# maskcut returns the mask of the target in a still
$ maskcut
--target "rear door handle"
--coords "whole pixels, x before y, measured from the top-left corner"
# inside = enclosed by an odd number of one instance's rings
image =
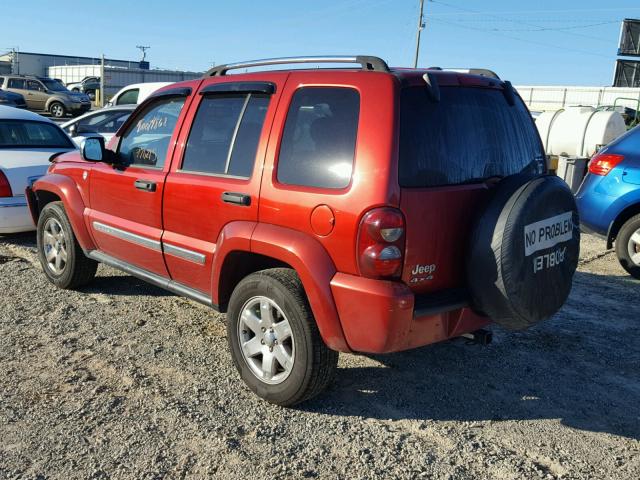
[[[223,202],[245,206],[250,206],[251,202],[251,197],[245,194],[233,192],[223,192],[221,196]]]
[[[155,182],[138,179],[134,183],[135,188],[141,190],[149,192],[155,192],[156,190],[156,184]]]

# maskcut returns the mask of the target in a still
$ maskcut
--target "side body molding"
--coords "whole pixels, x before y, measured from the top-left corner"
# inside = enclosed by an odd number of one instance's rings
[[[89,233],[84,220],[85,203],[73,179],[66,176],[53,173],[55,174],[48,174],[35,182],[32,190],[37,199],[39,192],[49,192],[58,196],[63,203],[68,217],[79,244],[86,251],[94,250],[96,247]]]
[[[296,270],[303,284],[321,335],[327,346],[338,351],[347,352],[351,351],[345,339],[331,290],[330,282],[336,273],[335,266],[325,249],[317,240],[303,233],[283,227],[270,224],[257,224],[251,238],[251,251],[263,255],[277,259],[290,265]]]

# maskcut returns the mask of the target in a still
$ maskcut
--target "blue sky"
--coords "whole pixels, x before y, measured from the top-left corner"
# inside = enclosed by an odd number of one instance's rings
[[[189,1],[141,0],[90,2],[59,0],[54,4],[49,0],[31,0],[27,2],[4,2],[0,8],[0,50],[16,47],[24,51],[93,56],[105,55],[112,58],[137,60],[140,54],[135,45],[151,45],[147,58],[154,67],[182,69],[201,71],[211,65],[258,58],[295,55],[364,53],[380,56],[394,66],[411,66],[413,59],[419,0],[330,0],[316,1],[272,0],[268,2],[229,0]],[[621,18],[640,18],[640,0],[567,0],[563,1],[463,0],[430,1],[425,0],[426,27],[423,32],[419,65],[448,67],[471,66],[489,68],[516,84],[609,85],[613,74]]]

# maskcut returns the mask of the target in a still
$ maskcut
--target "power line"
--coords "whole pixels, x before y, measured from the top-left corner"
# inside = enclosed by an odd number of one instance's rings
[[[532,40],[524,39],[510,35],[505,34],[501,32],[464,25],[440,19],[432,19],[430,20],[433,21],[450,25],[460,28],[485,32],[491,34],[500,36],[525,43],[528,43],[551,48],[568,51],[606,58],[610,58],[609,55],[600,54],[589,51],[571,48]]]
[[[511,23],[519,24],[531,27],[535,27],[537,29],[544,29],[545,27],[527,22],[512,19],[508,19],[503,16],[481,12],[477,10],[461,7],[444,2],[440,0],[431,0],[435,3],[443,5],[450,8],[476,14],[484,15],[504,21],[505,20]],[[605,42],[610,43],[610,40],[570,31],[562,30],[557,30],[559,33],[593,39]]]
[[[488,12],[483,12],[471,10],[461,13],[449,13],[445,12],[431,13],[430,16],[447,16],[462,15],[467,16],[500,14],[501,15],[524,15],[542,13],[555,15],[564,13],[568,14],[572,14],[577,12],[581,13],[596,12],[608,12],[619,11],[623,12],[634,11],[640,11],[640,7],[619,7],[617,8],[613,8],[569,9],[551,10],[547,9],[543,10],[532,10]],[[435,3],[439,3],[443,4],[445,3],[433,0]],[[462,8],[460,7],[452,7],[455,8]]]

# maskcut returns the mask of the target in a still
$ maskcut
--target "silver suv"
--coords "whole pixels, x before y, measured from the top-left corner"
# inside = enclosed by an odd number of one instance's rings
[[[61,118],[68,114],[79,115],[91,109],[91,103],[87,94],[72,92],[67,89],[57,80],[32,76],[10,75],[4,75],[0,77],[0,88],[7,91],[21,94],[24,98],[29,110],[50,112],[53,117]]]

